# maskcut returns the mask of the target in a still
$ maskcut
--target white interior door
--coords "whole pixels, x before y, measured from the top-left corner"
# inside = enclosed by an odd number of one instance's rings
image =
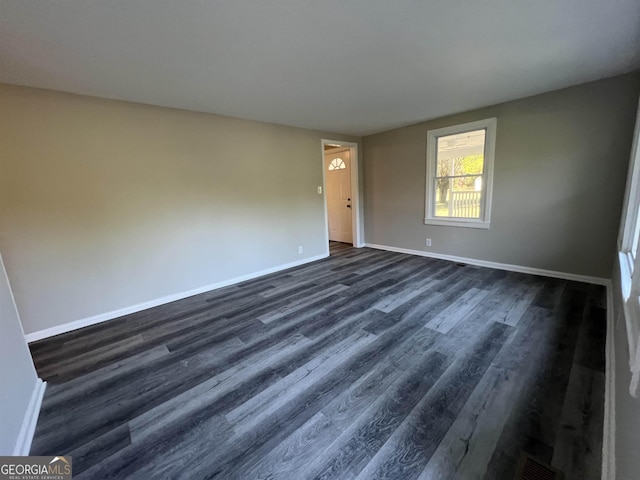
[[[350,151],[347,149],[342,151],[329,153],[325,154],[326,192],[327,209],[328,215],[329,238],[330,240],[353,244],[352,222],[351,177]]]

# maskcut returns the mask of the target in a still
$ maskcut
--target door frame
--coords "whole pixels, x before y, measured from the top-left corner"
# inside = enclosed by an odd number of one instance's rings
[[[364,246],[363,236],[360,227],[360,206],[359,173],[359,152],[357,143],[338,140],[326,139],[321,139],[321,146],[322,183],[322,193],[324,208],[324,220],[325,242],[327,246],[327,253],[329,253],[328,210],[327,206],[326,189],[325,154],[325,145],[339,146],[350,150],[351,197],[352,213],[351,217],[352,223],[352,229],[353,247],[360,248]]]

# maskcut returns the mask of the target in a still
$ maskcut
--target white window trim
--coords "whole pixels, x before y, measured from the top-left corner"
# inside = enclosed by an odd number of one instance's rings
[[[619,250],[624,253],[627,257],[628,266],[631,272],[633,271],[633,257],[631,253],[633,247],[634,235],[640,212],[640,161],[636,160],[639,155],[640,118],[640,103],[639,105],[634,134],[627,180],[626,190],[619,235]]]
[[[620,281],[629,352],[629,365],[632,375],[629,391],[636,398],[640,381],[640,248],[634,258],[632,252],[637,241],[635,234],[640,215],[640,103],[639,105],[636,120],[627,181],[626,190],[618,242],[620,271]]]
[[[489,229],[490,224],[495,148],[495,144],[497,125],[496,117],[427,131],[427,145],[425,203],[424,224],[472,228]],[[435,217],[433,202],[435,198],[432,191],[435,179],[437,152],[437,137],[467,132],[466,131],[486,129],[484,161],[482,180],[484,193],[481,206],[481,219],[475,219]]]

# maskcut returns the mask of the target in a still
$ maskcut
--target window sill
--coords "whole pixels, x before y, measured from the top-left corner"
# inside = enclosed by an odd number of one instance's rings
[[[456,227],[470,228],[481,229],[485,229],[487,230],[491,227],[489,222],[473,220],[471,221],[467,221],[460,219],[445,219],[425,218],[423,222],[427,225],[434,225]]]

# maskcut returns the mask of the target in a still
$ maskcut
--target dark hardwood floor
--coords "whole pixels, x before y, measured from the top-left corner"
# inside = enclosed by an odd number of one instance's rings
[[[31,455],[73,455],[74,478],[111,479],[415,479],[512,479],[522,450],[562,470],[569,480],[600,479],[604,392],[605,297],[604,287],[452,263],[443,261],[332,243],[330,258],[41,341],[30,345],[39,374],[48,383]]]

